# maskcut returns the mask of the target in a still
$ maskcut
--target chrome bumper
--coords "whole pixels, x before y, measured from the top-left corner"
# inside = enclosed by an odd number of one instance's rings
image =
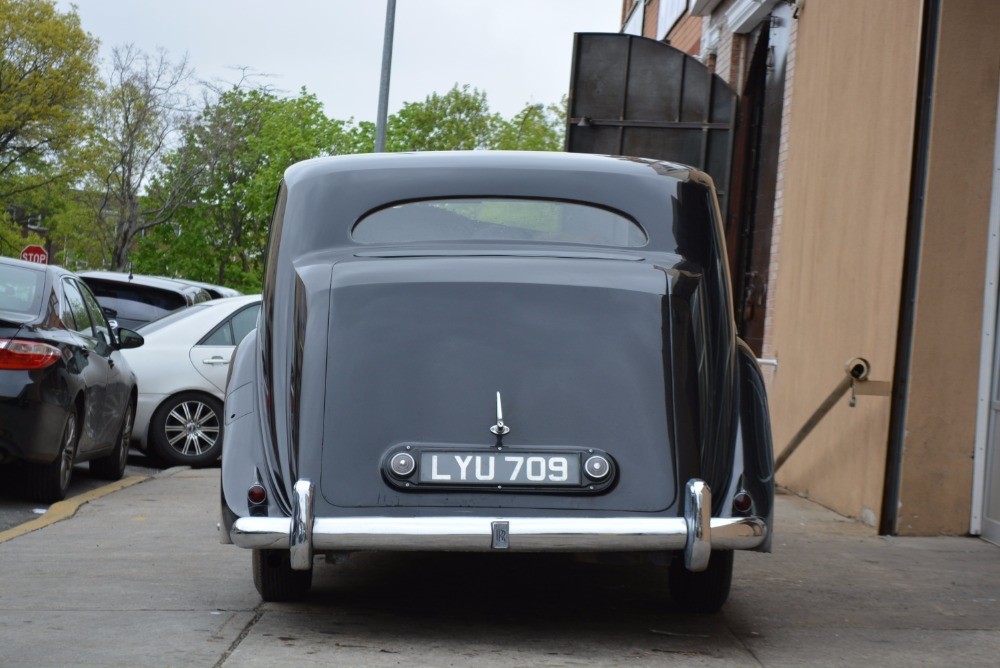
[[[312,514],[314,487],[309,481],[301,480],[295,484],[292,518],[243,517],[236,520],[230,533],[231,541],[239,547],[255,549],[290,549],[292,568],[299,570],[311,569],[313,550],[361,551],[372,550],[403,551],[488,551],[502,549],[521,552],[576,551],[639,551],[684,550],[687,569],[694,571],[705,570],[712,550],[751,549],[763,544],[768,526],[760,517],[714,518],[710,516],[711,492],[702,480],[690,480],[686,487],[685,517],[534,517],[456,516],[314,518]]]

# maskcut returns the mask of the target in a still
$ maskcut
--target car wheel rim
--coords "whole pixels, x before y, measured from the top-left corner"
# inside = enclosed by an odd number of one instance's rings
[[[68,487],[72,471],[74,459],[74,450],[76,426],[76,422],[75,417],[71,414],[68,418],[64,435],[63,447],[60,457],[60,488],[65,489]]]
[[[133,424],[133,413],[131,407],[129,407],[124,418],[120,442],[120,447],[119,458],[120,456],[119,466],[122,470],[126,467]]]
[[[216,444],[219,434],[219,419],[212,407],[202,401],[190,400],[179,403],[168,413],[164,428],[167,443],[177,453],[185,457],[197,457],[212,449]]]

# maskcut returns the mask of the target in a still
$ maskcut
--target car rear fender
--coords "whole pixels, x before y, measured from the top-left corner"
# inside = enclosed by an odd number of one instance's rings
[[[221,500],[222,504],[222,540],[227,543],[229,529],[237,517],[251,514],[246,491],[257,481],[267,489],[268,509],[272,514],[288,516],[290,507],[284,485],[272,473],[278,470],[268,459],[268,448],[264,447],[265,431],[262,424],[263,400],[257,391],[259,369],[257,363],[257,331],[253,330],[241,343],[234,354],[226,396],[224,412],[225,424],[223,440]]]
[[[757,516],[764,519],[767,525],[766,540],[754,550],[764,552],[770,552],[772,535],[774,492],[774,477],[772,437],[766,391],[761,373],[754,354],[747,344],[737,339],[738,401],[737,427],[734,434],[735,443],[732,475],[724,498],[718,499],[717,514],[727,517]],[[734,509],[734,497],[741,492],[749,493],[753,505],[748,511],[741,513]]]

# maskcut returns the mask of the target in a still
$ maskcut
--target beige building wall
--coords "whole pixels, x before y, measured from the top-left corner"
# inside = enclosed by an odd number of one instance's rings
[[[945,0],[942,5],[937,49],[925,207],[918,284],[897,531],[901,534],[966,534],[969,528],[985,273],[1000,59],[1000,3],[995,0]]]
[[[920,0],[806,2],[796,25],[794,94],[791,101],[787,162],[782,193],[782,221],[774,297],[773,350],[781,364],[769,387],[776,451],[780,451],[844,375],[844,362],[859,355],[872,361],[872,379],[892,379],[914,131],[922,9]],[[844,514],[876,524],[881,503],[890,404],[888,397],[859,397],[857,408],[849,408],[846,397],[831,412],[778,474],[778,482]]]

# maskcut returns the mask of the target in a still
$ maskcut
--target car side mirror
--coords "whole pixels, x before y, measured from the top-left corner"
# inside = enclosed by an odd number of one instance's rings
[[[132,349],[140,347],[144,344],[144,337],[132,330],[125,328],[118,328],[117,333],[120,349]]]

